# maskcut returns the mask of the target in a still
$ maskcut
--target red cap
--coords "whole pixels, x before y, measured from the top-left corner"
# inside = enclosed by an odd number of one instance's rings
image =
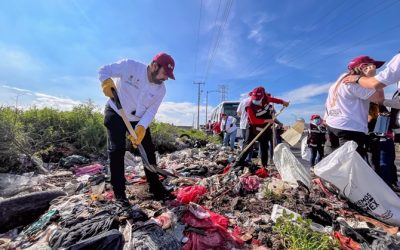
[[[358,57],[353,59],[348,65],[348,69],[351,70],[357,67],[358,67],[363,64],[369,64],[371,63],[375,65],[377,69],[378,68],[379,68],[386,62],[382,61],[376,61],[373,59],[367,56],[360,56]]]
[[[166,72],[167,76],[172,79],[175,80],[175,78],[173,72],[175,65],[175,63],[172,57],[169,55],[163,52],[159,52],[153,59],[153,60],[163,67]]]
[[[224,117],[228,115],[226,113],[222,113],[221,116],[222,117]]]
[[[320,119],[321,118],[320,115],[316,114],[314,114],[311,116],[311,120],[319,118]]]
[[[263,98],[265,94],[265,89],[262,87],[258,87],[254,89],[253,88],[253,92],[252,90],[250,97],[251,95],[251,100],[259,100]]]

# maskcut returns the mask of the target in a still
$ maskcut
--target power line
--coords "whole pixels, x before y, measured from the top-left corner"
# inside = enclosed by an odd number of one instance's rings
[[[197,61],[199,49],[199,42],[200,30],[202,14],[203,0],[201,0],[200,6],[200,10],[198,26],[197,38],[196,45],[197,43],[196,47],[195,60],[194,71],[194,75],[196,78],[197,70]]]
[[[358,41],[345,49],[341,49],[335,52],[335,54],[340,54],[345,52],[367,41],[369,41],[386,33],[392,30],[400,28],[400,24],[398,24],[382,31],[374,34],[373,35],[366,38]],[[311,66],[327,59],[326,57],[314,61],[304,67],[309,67]],[[282,79],[286,77],[288,75],[282,75],[282,76],[278,78],[275,80],[273,81],[277,81]]]
[[[226,100],[227,99],[228,91],[228,86],[226,85],[218,85],[220,94],[221,94],[220,97],[220,102],[222,102]]]
[[[201,85],[203,85],[206,83],[202,82],[195,82],[192,84],[197,84],[198,86],[198,103],[197,118],[197,129],[200,129],[199,121],[200,115],[200,103],[201,89]]]
[[[329,41],[344,31],[348,30],[350,28],[355,26],[353,25],[359,22],[360,22],[362,17],[368,14],[372,15],[380,12],[395,4],[400,2],[396,0],[396,1],[390,3],[386,6],[385,6],[381,9],[378,10],[374,8],[380,5],[380,3],[371,8],[367,11],[362,13],[353,19],[353,22],[351,22],[346,25],[341,29],[337,30],[330,36],[324,39],[322,39],[313,44],[309,45],[308,49],[302,50],[297,54],[285,63],[289,63],[294,61],[300,57],[308,53],[312,50],[313,50],[315,46],[319,46],[324,44],[325,42]],[[372,13],[370,13],[372,8]]]
[[[221,39],[223,33],[231,10],[231,8],[233,4],[233,0],[228,0],[225,6],[225,8],[222,19],[222,23],[219,27],[217,35],[217,37],[209,62],[208,62],[205,74],[204,81],[206,81],[208,77],[209,71],[212,65],[213,64],[217,49],[218,49]]]
[[[293,46],[290,44],[294,44],[300,36],[300,35],[295,38],[288,41],[282,46],[283,49],[278,51],[269,57],[270,58],[274,58],[278,57],[291,48]],[[328,13],[326,13],[322,15],[311,25],[310,24],[311,27],[321,23],[321,21],[328,17],[331,13],[333,13],[347,3],[347,1],[343,1],[342,3],[337,5],[333,8],[329,9]],[[250,75],[257,72],[257,71],[262,69],[269,61],[267,60],[263,60],[262,62],[258,63],[248,75]],[[348,9],[352,8],[356,5],[362,3],[360,2],[355,2],[346,9]],[[334,19],[329,22],[323,25],[326,26],[334,21],[336,21],[336,19]],[[239,75],[244,72],[245,72],[244,68],[243,70],[238,73],[238,75]],[[246,71],[250,69],[253,67],[247,67]],[[261,53],[261,57],[262,56],[266,53]]]

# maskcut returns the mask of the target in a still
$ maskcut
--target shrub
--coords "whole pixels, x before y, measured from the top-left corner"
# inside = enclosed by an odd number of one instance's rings
[[[281,241],[285,249],[294,250],[307,250],[311,249],[318,250],[323,250],[340,249],[340,248],[336,240],[332,239],[328,234],[313,231],[310,227],[312,221],[308,219],[304,219],[299,217],[294,221],[294,214],[289,214],[284,211],[282,216],[277,219],[276,223],[273,228],[274,232],[278,233],[281,238]]]

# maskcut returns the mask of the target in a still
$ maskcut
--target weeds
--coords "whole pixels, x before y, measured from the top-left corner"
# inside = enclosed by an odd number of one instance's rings
[[[328,234],[313,231],[310,227],[312,221],[308,219],[304,219],[300,217],[294,220],[294,214],[289,214],[284,211],[282,216],[277,219],[276,223],[273,228],[273,231],[277,233],[280,237],[283,245],[285,249],[294,250],[336,250],[340,249],[340,247],[336,240],[332,239]]]

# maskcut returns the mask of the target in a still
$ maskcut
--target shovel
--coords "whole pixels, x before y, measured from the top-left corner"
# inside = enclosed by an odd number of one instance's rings
[[[289,145],[293,146],[297,144],[301,138],[304,130],[304,121],[298,121],[294,124],[286,131],[281,135],[282,139],[284,139]]]
[[[146,152],[142,144],[138,144],[137,147],[142,158],[144,167],[150,171],[154,173],[159,174],[165,177],[171,176],[174,177],[179,177],[174,174],[167,171],[156,166],[150,164],[148,160]],[[137,137],[136,133],[128,119],[121,104],[117,93],[115,89],[112,89],[112,91],[114,98],[112,98],[118,110],[119,115],[120,115],[124,122],[127,128],[129,133],[132,137],[136,139]]]
[[[241,159],[243,155],[247,153],[248,151],[252,146],[258,139],[273,123],[268,123],[256,136],[246,147],[240,154],[237,158],[237,159],[233,165],[232,165],[231,169],[233,169],[237,167],[242,162],[239,162],[239,159]],[[279,112],[274,115],[273,116],[272,120],[273,120],[281,114],[285,108],[285,106],[283,106]]]

